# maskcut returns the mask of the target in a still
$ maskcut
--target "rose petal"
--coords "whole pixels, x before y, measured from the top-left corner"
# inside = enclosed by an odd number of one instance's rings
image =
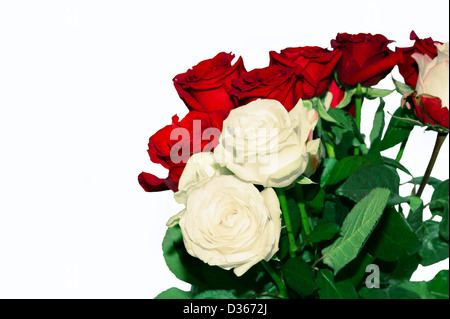
[[[162,191],[170,189],[166,183],[167,178],[163,179],[159,178],[154,175],[144,172],[142,172],[138,177],[138,181],[139,183],[146,192],[153,192]]]

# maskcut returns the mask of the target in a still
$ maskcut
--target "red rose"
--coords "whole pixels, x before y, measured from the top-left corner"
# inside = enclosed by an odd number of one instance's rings
[[[302,96],[302,88],[299,79],[300,75],[296,69],[283,67],[278,65],[273,65],[260,69],[255,69],[246,73],[238,80],[233,80],[231,93],[235,98],[235,102],[237,106],[244,105],[259,98],[268,99],[274,99],[279,101],[289,111],[293,108]]]
[[[356,35],[352,35],[345,33],[339,33],[335,40],[331,40],[331,46],[336,50],[342,52],[342,56],[337,65],[337,72],[339,81],[345,85],[354,86],[359,83],[363,86],[367,87],[375,85],[381,80],[388,75],[401,58],[400,52],[394,52],[389,49],[388,45],[391,41],[382,35],[378,34],[374,35],[370,34],[360,33]]]
[[[434,125],[439,125],[448,129],[449,129],[449,109],[442,106],[441,98],[438,98],[424,94],[421,95],[413,94],[412,98],[414,106],[414,111],[416,116],[422,123]]]
[[[413,90],[416,86],[418,77],[418,66],[415,60],[411,56],[415,53],[425,54],[432,58],[437,57],[437,49],[434,44],[436,43],[440,43],[442,42],[435,41],[431,38],[421,39],[420,40],[413,30],[410,35],[410,40],[415,40],[415,44],[411,47],[403,48],[396,48],[396,52],[400,52],[403,56],[402,60],[398,64],[398,68],[400,73],[403,77],[405,81]]]
[[[403,96],[403,100],[406,100],[406,106],[410,108],[412,103],[414,106],[414,110],[417,117],[423,124],[439,125],[448,129],[449,127],[449,43],[444,44],[436,44],[437,56],[433,58],[426,54],[422,53],[416,53],[411,57],[416,61],[418,69],[418,77],[414,92],[408,96]]]
[[[333,70],[342,53],[338,51],[329,51],[329,50],[314,46],[308,47],[287,48],[278,53],[274,51],[270,51],[270,65],[281,65],[286,67],[297,68],[300,74],[302,74],[304,78],[302,82],[303,99],[310,99],[314,97],[322,95],[328,88]]]
[[[159,191],[170,189],[176,192],[178,189],[178,182],[187,161],[192,154],[203,151],[212,151],[217,144],[223,121],[226,117],[228,113],[220,111],[214,112],[209,114],[195,111],[190,111],[180,122],[176,114],[172,119],[172,124],[164,127],[151,136],[148,145],[148,153],[152,162],[160,164],[169,170],[168,178],[162,179],[151,174],[143,172],[139,175],[138,180],[141,186],[148,192]]]
[[[228,112],[235,107],[228,93],[231,86],[231,81],[238,78],[242,73],[246,71],[241,56],[234,65],[230,65],[235,55],[223,52],[218,54],[213,58],[199,63],[191,69],[184,73],[175,76],[173,80],[175,87],[180,97],[189,109],[208,113],[221,110]]]

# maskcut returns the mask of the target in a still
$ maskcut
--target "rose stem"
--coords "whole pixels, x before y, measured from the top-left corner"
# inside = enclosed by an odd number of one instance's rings
[[[331,143],[327,142],[325,143],[326,147],[326,148],[328,155],[329,158],[335,158],[335,152],[334,147]],[[331,133],[327,133],[330,138],[332,138],[332,134]]]
[[[400,161],[402,157],[407,143],[409,138],[409,135],[408,138],[407,138],[402,142],[396,158],[396,161],[399,162],[400,162]]]
[[[362,90],[361,85],[362,84],[358,83],[355,94],[355,117],[356,125],[358,129],[358,131],[361,131],[361,119],[362,99]],[[359,155],[360,151],[358,146],[354,150],[354,155]]]
[[[433,151],[429,162],[425,173],[422,179],[418,192],[417,192],[416,196],[420,198],[427,183],[430,176],[435,163],[441,147],[448,133],[438,133]]]
[[[295,258],[296,256],[296,248],[295,239],[292,230],[292,226],[290,217],[287,204],[286,197],[284,189],[280,188],[275,188],[279,199],[282,212],[288,236],[289,244],[289,254],[291,258]]]
[[[282,298],[287,299],[288,299],[287,289],[286,288],[285,284],[280,278],[267,261],[263,260],[261,260],[261,264],[272,278],[277,286],[279,290],[279,292]]]
[[[302,225],[305,231],[306,236],[309,236],[310,232],[311,232],[309,224],[308,217],[305,204],[304,205],[304,200],[303,193],[301,185],[296,185],[295,188],[295,192],[301,217]]]

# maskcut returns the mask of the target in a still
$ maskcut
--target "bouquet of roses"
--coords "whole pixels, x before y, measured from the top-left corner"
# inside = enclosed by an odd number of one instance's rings
[[[429,38],[421,39],[412,31],[411,40],[415,42],[411,47],[390,49],[388,45],[391,41],[381,34],[339,34],[331,43],[332,50],[312,46],[291,48],[270,52],[270,66],[247,71],[241,57],[233,64],[234,54],[220,53],[173,79],[176,90],[190,111],[181,121],[175,114],[171,123],[151,136],[148,146],[149,159],[168,168],[168,178],[160,178],[144,172],[139,175],[139,184],[148,192],[172,190],[176,201],[185,207],[167,221],[168,229],[162,245],[165,262],[176,277],[192,285],[190,292],[172,288],[160,293],[159,298],[449,298],[449,271],[443,269],[430,281],[413,282],[409,279],[419,265],[428,266],[449,257],[449,181],[431,177],[433,165],[449,129],[449,46]],[[424,177],[414,177],[400,160],[414,126],[423,127],[438,138]],[[363,99],[379,100],[368,142],[360,130]],[[400,92],[398,109],[386,121],[383,98],[395,91]],[[392,78],[396,88],[392,91],[374,87],[390,73],[396,65],[404,81]],[[401,196],[399,171],[410,175],[411,196]],[[426,184],[435,189],[428,204],[420,198]],[[383,156],[381,152],[400,144],[396,159]],[[433,217],[424,221],[423,212],[428,207]]]

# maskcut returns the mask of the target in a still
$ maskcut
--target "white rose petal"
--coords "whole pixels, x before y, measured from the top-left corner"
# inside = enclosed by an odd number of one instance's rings
[[[192,155],[187,162],[179,181],[178,187],[179,191],[174,194],[175,201],[181,204],[185,204],[187,199],[187,192],[190,187],[203,180],[210,177],[214,176],[218,176],[224,174],[231,174],[226,168],[222,167],[215,162],[212,152],[201,152]]]

